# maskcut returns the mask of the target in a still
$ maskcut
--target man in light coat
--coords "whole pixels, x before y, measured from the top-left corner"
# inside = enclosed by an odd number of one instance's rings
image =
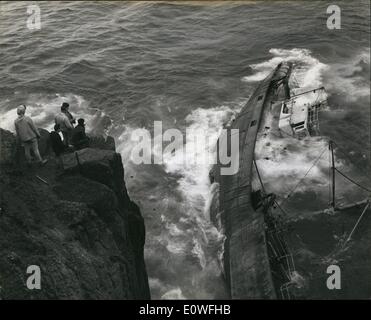
[[[38,145],[38,140],[40,137],[39,131],[35,126],[31,118],[25,115],[26,108],[23,104],[17,108],[18,118],[14,121],[17,138],[21,145],[24,147],[26,160],[29,165],[30,165],[32,161],[32,157],[31,152],[32,152],[36,159],[40,164],[45,164],[48,160],[43,160],[39,152]]]

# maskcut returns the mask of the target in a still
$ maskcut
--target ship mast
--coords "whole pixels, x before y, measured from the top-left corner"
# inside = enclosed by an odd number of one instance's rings
[[[334,155],[333,142],[331,139],[329,142],[329,148],[331,152],[331,163],[332,181],[332,198],[331,205],[334,210],[335,208],[335,169],[336,171],[335,164]]]
[[[291,97],[289,84],[289,80],[292,70],[292,64],[289,64],[289,70],[288,70],[286,75],[283,81],[284,88],[285,92],[286,99],[290,99]]]

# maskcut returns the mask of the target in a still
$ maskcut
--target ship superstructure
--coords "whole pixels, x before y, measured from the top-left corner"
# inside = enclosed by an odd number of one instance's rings
[[[318,119],[319,110],[327,105],[327,95],[324,87],[316,88],[315,89],[299,88],[291,90],[291,96],[289,99],[282,101],[279,119],[279,128],[282,134],[293,136],[300,138],[319,134],[319,117]]]

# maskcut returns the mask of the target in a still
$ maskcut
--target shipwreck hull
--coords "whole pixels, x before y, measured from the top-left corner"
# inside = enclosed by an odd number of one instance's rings
[[[254,210],[251,199],[254,152],[257,136],[263,112],[266,108],[270,108],[277,96],[277,88],[281,86],[286,90],[291,67],[287,64],[282,63],[269,75],[259,85],[230,127],[230,129],[239,129],[239,169],[235,175],[220,175],[221,164],[215,165],[210,174],[212,182],[219,183],[219,189],[211,204],[210,213],[211,220],[224,231],[226,238],[224,245],[224,272],[231,299],[277,299],[277,291],[273,282],[266,240],[266,228],[263,212]],[[290,92],[284,90],[284,96],[288,96]],[[226,135],[218,139],[230,139]]]

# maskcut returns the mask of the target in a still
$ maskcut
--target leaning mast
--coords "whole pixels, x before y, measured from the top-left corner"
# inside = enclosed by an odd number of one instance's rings
[[[334,155],[333,142],[331,139],[329,142],[329,147],[331,154],[331,163],[332,181],[332,198],[331,205],[334,210],[335,208],[335,169],[336,171],[335,164]]]

